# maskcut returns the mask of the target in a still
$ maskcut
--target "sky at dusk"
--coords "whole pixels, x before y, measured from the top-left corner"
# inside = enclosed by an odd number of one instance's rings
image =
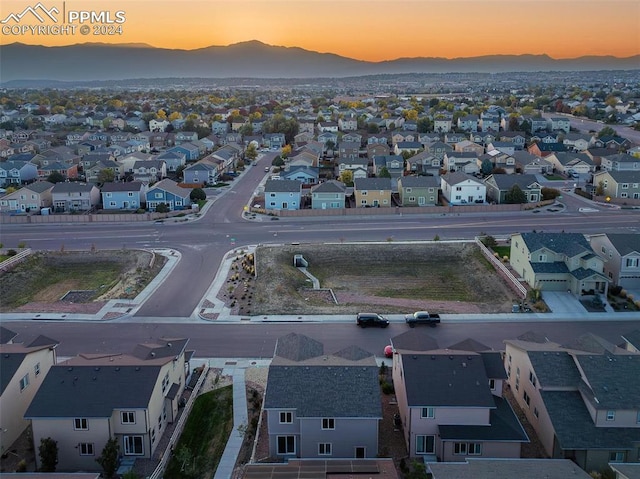
[[[453,0],[443,1],[421,0],[347,0],[335,1],[313,0],[184,0],[171,2],[160,0],[40,0],[48,11],[55,7],[61,12],[78,11],[123,11],[126,15],[121,34],[85,33],[65,34],[34,35],[17,31],[19,25],[41,26],[40,21],[29,13],[18,22],[13,17],[2,25],[1,44],[17,42],[53,46],[89,42],[122,43],[145,43],[156,47],[190,49],[255,40],[274,45],[296,47],[370,61],[389,60],[404,57],[442,57],[449,58],[499,54],[547,54],[554,58],[571,58],[586,55],[612,55],[622,57],[640,54],[640,0]],[[0,5],[0,21],[36,5],[37,1],[1,0]]]

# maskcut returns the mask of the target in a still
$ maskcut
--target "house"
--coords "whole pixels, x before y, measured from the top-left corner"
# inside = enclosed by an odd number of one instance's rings
[[[214,160],[219,160],[221,165],[221,170],[224,172],[229,172],[235,170],[237,160],[240,158],[240,150],[231,144],[227,144],[212,153],[208,156]]]
[[[43,438],[50,437],[58,443],[58,470],[100,470],[96,461],[108,440],[115,437],[123,458],[151,458],[159,444],[164,431],[177,417],[179,402],[191,370],[189,362],[192,352],[185,351],[189,339],[177,338],[164,338],[138,345],[131,354],[82,354],[52,366],[23,417],[31,421],[35,448]],[[40,466],[38,456],[35,465]]]
[[[463,133],[451,132],[444,134],[444,141],[446,144],[453,145],[455,149],[456,144],[461,142],[464,141],[468,141],[467,138],[467,134]]]
[[[508,383],[515,399],[539,438],[548,456],[555,459],[570,459],[587,472],[606,468],[608,462],[639,462],[638,455],[640,451],[640,428],[638,422],[640,411],[637,400],[640,393],[640,380],[637,372],[640,367],[640,355],[628,352],[593,334],[586,334],[564,345],[548,341],[542,343],[522,339],[505,341],[505,366],[508,371]]]
[[[475,143],[469,140],[465,139],[454,144],[454,151],[459,152],[472,152],[479,156],[479,155],[483,154],[485,150],[483,146],[477,143]]]
[[[174,141],[176,145],[182,145],[180,144],[196,141],[198,140],[198,135],[196,132],[184,131],[180,131],[175,134]]]
[[[152,160],[156,158],[155,156],[151,154],[138,152],[135,152],[118,159],[118,170],[120,175],[125,175],[129,173],[133,173],[135,163],[138,161],[143,161]]]
[[[268,133],[264,135],[263,139],[265,146],[271,150],[279,150],[285,146],[286,142],[284,133]]]
[[[403,141],[395,144],[393,148],[394,155],[401,155],[404,153],[415,154],[423,149],[422,143],[415,141]]]
[[[341,139],[342,142],[354,142],[358,144],[359,147],[362,143],[362,135],[357,133],[351,132],[344,134]]]
[[[52,189],[55,184],[45,181],[39,181],[30,184],[12,193],[7,194],[4,196],[0,197],[0,212],[19,213],[37,213],[43,208],[52,207]]]
[[[440,175],[441,160],[438,158],[425,151],[422,151],[406,160],[406,171],[407,171],[413,174],[426,174],[436,176]]]
[[[391,196],[392,188],[390,178],[356,178],[354,181],[354,191],[356,207],[391,207]]]
[[[265,184],[265,209],[270,210],[296,210],[300,209],[302,196],[302,182],[295,180],[281,180],[267,180]]]
[[[378,144],[387,145],[389,144],[389,140],[386,135],[382,134],[373,134],[368,136],[367,141],[367,145]]]
[[[499,141],[509,143],[513,143],[516,151],[524,149],[526,142],[526,137],[525,133],[517,131],[508,131],[504,132],[499,132],[498,137]]]
[[[592,135],[573,132],[568,132],[570,133],[566,133],[563,139],[563,144],[574,151],[582,152],[590,148],[595,145],[595,137]]]
[[[458,205],[467,204],[484,203],[486,198],[486,186],[481,181],[474,177],[461,172],[450,172],[445,175],[440,176],[440,186],[443,196],[450,205]]]
[[[317,127],[320,133],[328,132],[337,133],[339,129],[339,127],[338,123],[329,121],[323,121],[318,123]]]
[[[479,124],[480,131],[485,132],[498,132],[500,129],[500,115],[487,111],[481,113]]]
[[[601,167],[606,170],[613,171],[640,171],[640,158],[626,153],[620,153],[611,155],[603,156],[601,158]]]
[[[344,184],[335,180],[330,180],[319,184],[311,188],[311,209],[341,209],[345,208],[345,194],[346,188]]]
[[[342,172],[348,170],[352,172],[354,181],[357,178],[367,178],[368,174],[368,160],[363,158],[353,158],[355,159],[338,160],[338,176],[342,174]]]
[[[435,206],[438,201],[438,193],[440,182],[438,177],[434,176],[403,176],[398,181],[398,185],[399,201],[402,206]]]
[[[20,185],[38,178],[38,167],[34,164],[27,161],[8,160],[6,161],[0,162],[0,186]]]
[[[338,157],[341,159],[352,159],[359,158],[360,142],[354,142],[340,141],[337,147]]]
[[[325,150],[331,150],[335,149],[335,148],[338,143],[338,134],[330,131],[326,131],[321,133],[317,137],[317,141],[323,144]]]
[[[509,156],[513,155],[516,150],[516,145],[511,142],[497,141],[493,141],[488,144],[486,149],[488,153],[489,151],[497,150]]]
[[[603,196],[622,200],[631,199],[636,200],[640,199],[640,171],[608,171],[604,170],[593,174],[593,184],[597,187],[602,186],[603,191]]]
[[[477,152],[462,152],[452,151],[445,153],[443,164],[444,169],[449,172],[460,171],[469,174],[479,173],[478,158]]]
[[[470,456],[486,458],[520,458],[521,443],[529,442],[528,437],[506,399],[502,397],[502,384],[507,378],[500,352],[480,352],[449,349],[429,349],[429,341],[420,341],[421,332],[411,331],[392,338],[393,358],[392,375],[402,428],[409,456],[427,462],[461,462]]]
[[[53,208],[55,212],[86,211],[90,211],[99,205],[100,199],[100,191],[95,185],[89,184],[70,182],[64,182],[55,184],[51,191]]]
[[[604,261],[593,250],[583,235],[576,233],[519,233],[511,236],[510,265],[524,280],[530,287],[544,291],[567,291],[577,295],[590,294],[602,294],[606,297],[609,281],[604,274]]]
[[[548,143],[542,142],[533,142],[527,149],[527,151],[535,155],[543,158],[552,154],[556,152],[563,152],[568,150],[565,145],[558,142],[552,142]]]
[[[512,156],[515,161],[515,167],[516,171],[520,171],[524,174],[542,174],[551,173],[553,170],[553,165],[545,159],[541,158],[526,151],[516,151]]]
[[[358,129],[357,117],[353,115],[343,117],[338,119],[338,127],[340,131],[354,131]]]
[[[211,124],[212,133],[215,134],[219,135],[223,135],[227,133],[229,124],[225,121],[223,121],[213,120]]]
[[[169,209],[169,211],[182,210],[190,207],[192,202],[190,198],[191,189],[181,187],[171,179],[165,178],[152,186],[146,193],[146,202],[148,211],[155,211],[159,204],[164,203]]]
[[[555,152],[545,157],[545,160],[551,163],[555,171],[565,174],[573,172],[580,174],[587,174],[595,170],[595,166],[591,158],[587,155],[583,153],[561,152]]]
[[[534,134],[538,132],[543,132],[547,130],[548,124],[546,118],[542,117],[526,117],[525,120],[529,122],[531,126],[531,133]]]
[[[453,151],[453,148],[449,145],[445,143],[439,141],[434,143],[424,144],[425,149],[424,151],[440,159],[440,160],[444,160],[445,154]]]
[[[548,126],[550,130],[554,132],[559,131],[563,131],[565,134],[570,132],[570,121],[569,117],[552,117],[548,119]]]
[[[559,143],[559,134],[556,132],[551,133],[547,132],[542,132],[538,133],[532,134],[530,140],[532,143],[535,142],[546,144],[550,144]],[[565,147],[560,151],[567,151],[570,149]]]
[[[164,132],[169,125],[170,123],[165,119],[153,119],[149,120],[149,131],[154,132]]]
[[[619,286],[627,290],[640,290],[640,234],[628,233],[612,233],[608,234],[598,234],[589,236],[589,241],[592,248],[604,261],[604,273],[611,281],[613,285]]]
[[[90,166],[84,169],[84,179],[88,182],[92,182],[96,183],[100,181],[100,176],[102,171],[105,170],[111,171],[113,174],[113,178],[116,179],[119,177],[119,173],[120,165],[112,160],[105,160],[103,161],[98,161],[94,163]]]
[[[378,369],[374,357],[369,353],[353,346],[331,355],[325,355],[322,344],[308,337],[292,333],[278,339],[274,358],[270,364],[264,402],[266,414],[270,456],[276,458],[353,459],[376,458],[378,454],[378,430],[382,414],[380,388],[378,381]]]
[[[173,153],[184,156],[185,161],[196,161],[200,156],[200,148],[196,145],[190,142],[186,142],[168,149],[164,154],[160,155],[161,156]],[[174,161],[167,161],[167,158],[164,157],[160,158],[166,161],[169,171],[176,171],[173,169]],[[183,161],[182,163],[175,165],[175,169],[176,168],[181,165],[185,165]]]
[[[472,132],[469,136],[470,141],[480,144],[485,146],[494,141],[495,141],[497,136],[492,132]]]
[[[193,185],[198,184],[203,186],[206,185],[213,185],[217,183],[219,176],[218,168],[212,164],[205,161],[200,161],[186,167],[183,171],[183,183]]]
[[[441,134],[444,133],[450,132],[452,127],[452,118],[448,116],[437,115],[433,121],[433,131]]]
[[[479,119],[477,115],[466,115],[458,118],[457,122],[457,126],[460,130],[472,132],[476,132],[478,127],[478,123]]]
[[[515,202],[509,197],[512,190],[516,185],[524,194],[526,203],[535,203],[541,200],[541,192],[542,186],[537,180],[535,175],[528,174],[516,175],[490,175],[484,180],[487,191],[487,200],[498,204],[511,203]]]
[[[145,194],[146,189],[142,182],[135,181],[131,182],[116,182],[105,183],[101,190],[103,210],[136,210],[144,207],[146,201]]]
[[[156,160],[161,161],[165,164],[166,171],[171,172],[175,172],[180,167],[186,165],[186,156],[183,150],[176,150],[172,149],[164,152],[160,154],[156,157]],[[179,147],[173,147],[176,148],[182,148],[186,145],[182,145]]]
[[[23,418],[26,410],[41,386],[51,367],[56,364],[56,349],[58,342],[44,336],[39,336],[26,342],[14,342],[16,334],[6,328],[1,327],[2,337],[0,341],[0,352],[2,359],[0,381],[0,400],[2,404],[0,411],[0,424],[2,424],[2,434],[0,434],[0,451],[3,455],[9,452],[13,443],[17,440],[30,423]]]
[[[147,184],[156,182],[166,177],[167,173],[166,163],[162,160],[155,159],[157,160],[143,160],[135,161],[132,172],[134,181],[140,181]]]
[[[398,155],[385,155],[383,156],[375,156],[373,159],[373,173],[379,176],[382,169],[385,168],[391,176],[391,177],[396,179],[403,175],[404,167],[404,161],[402,156]]]
[[[529,479],[565,479],[569,478],[580,479],[589,479],[593,477],[581,469],[572,461],[568,459],[495,459],[475,458],[467,457],[464,462],[453,462],[427,463],[427,470],[431,475],[431,479],[487,479],[508,478]]]
[[[280,173],[281,178],[287,180],[294,180],[298,181],[303,184],[309,185],[318,183],[319,173],[319,168],[304,165],[302,166],[297,166],[287,165],[288,167],[284,171]]]
[[[368,159],[371,160],[376,156],[380,156],[389,155],[391,151],[390,147],[385,143],[375,143],[371,144],[368,144],[366,148],[367,156]]]
[[[396,131],[391,136],[391,142],[394,147],[397,143],[406,142],[415,142],[417,139],[417,135],[415,132],[403,131]],[[418,148],[422,148],[421,144]]]

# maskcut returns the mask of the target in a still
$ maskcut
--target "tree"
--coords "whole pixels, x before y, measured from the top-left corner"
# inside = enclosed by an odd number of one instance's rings
[[[108,479],[113,478],[118,467],[119,459],[119,445],[116,438],[110,438],[105,445],[100,455],[95,461],[103,468],[105,476]]]
[[[601,180],[598,184],[595,191],[596,196],[603,196],[605,192],[605,189],[604,182]]]
[[[391,178],[391,175],[387,168],[383,166],[380,170],[377,176],[380,178]]]
[[[291,145],[287,144],[282,148],[281,155],[282,158],[287,158],[291,153],[292,149]]]
[[[430,119],[426,117],[422,117],[417,120],[417,131],[420,133],[425,133],[431,131],[432,127],[432,124]]]
[[[178,112],[174,112],[169,115],[168,120],[171,122],[182,118],[182,115]]]
[[[352,186],[353,184],[353,171],[349,170],[345,170],[340,174],[340,178],[339,176],[341,182],[348,186]]]
[[[326,145],[327,152],[331,151],[332,155],[336,146],[334,141],[330,140],[329,140],[325,142],[325,147]]]
[[[58,449],[57,442],[50,437],[45,438],[41,438],[39,449],[39,454],[41,465],[40,472],[55,472],[58,461]]]
[[[161,213],[167,213],[170,211],[169,206],[165,203],[160,203],[156,206],[155,210],[156,212]]]
[[[481,167],[481,173],[485,176],[487,176],[491,174],[493,170],[493,164],[489,158],[486,158],[482,160]]]
[[[375,134],[379,133],[380,130],[378,125],[375,123],[368,123],[367,126],[367,132],[370,134]]]
[[[104,168],[106,169],[101,169],[98,173],[97,178],[97,182],[102,185],[109,182],[113,182],[115,178],[115,174],[113,170],[108,168]]]
[[[176,169],[176,177],[180,180],[184,179],[183,178],[183,171],[185,170],[186,166],[187,165],[179,165]]]
[[[518,116],[515,115],[511,115],[509,119],[509,123],[508,127],[509,131],[514,131],[518,130],[519,124],[519,120]]]
[[[48,175],[47,180],[51,183],[60,183],[65,181],[65,177],[59,172],[58,171],[54,171]]]
[[[281,156],[277,156],[273,159],[272,164],[273,166],[280,167],[284,165],[284,161]]]
[[[597,136],[598,138],[602,138],[606,136],[615,136],[616,132],[612,127],[606,126],[599,131]]]
[[[196,202],[198,201],[202,201],[206,200],[206,195],[205,191],[201,188],[195,188],[191,191],[190,196],[191,200]]]
[[[506,194],[505,199],[506,203],[511,204],[522,204],[527,202],[526,194],[522,190],[518,184],[514,184]]]
[[[245,152],[245,157],[251,161],[255,160],[258,155],[258,152],[256,147],[254,143],[250,143]]]
[[[544,201],[557,198],[557,197],[561,195],[561,194],[560,190],[552,188],[546,187],[542,187],[541,192],[542,200]]]

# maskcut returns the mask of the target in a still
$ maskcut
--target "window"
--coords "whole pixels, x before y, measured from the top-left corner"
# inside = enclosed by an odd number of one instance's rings
[[[454,454],[457,455],[466,455],[467,453],[467,443],[454,443]]]
[[[169,380],[169,373],[167,372],[162,382],[162,391],[164,394],[167,388],[168,388]]]
[[[536,385],[536,378],[532,371],[530,371],[529,378],[530,383],[535,387]]]
[[[626,267],[638,267],[640,260],[639,258],[626,258]]]
[[[539,410],[538,412],[537,407],[534,407],[534,411],[533,413],[536,418],[540,417],[539,416]]]
[[[29,383],[29,375],[28,373],[24,375],[20,381],[20,391],[22,391],[28,387]]]
[[[481,443],[469,443],[468,446],[468,454],[471,455],[481,455]]]
[[[160,200],[163,196],[161,192],[156,192],[155,194],[155,198],[160,198]]]
[[[277,436],[277,454],[281,455],[288,454],[295,454],[295,436]]]
[[[516,390],[519,390],[519,383],[520,373],[519,366],[516,370],[516,380],[515,384]]]
[[[121,423],[124,424],[135,424],[135,412],[133,411],[122,411],[121,414]]]
[[[530,397],[526,391],[523,392],[523,396],[525,403],[528,405],[526,406],[530,406]]]
[[[36,363],[36,365],[34,367],[34,375],[37,376],[40,374],[40,363]]]
[[[112,193],[106,193],[106,197],[109,198],[113,197],[112,196]]]
[[[608,412],[607,410],[606,419],[608,421],[614,421],[615,419],[615,411],[611,410],[609,410]]]
[[[88,420],[85,418],[75,418],[74,421],[74,429],[77,430],[88,430]]]
[[[143,440],[143,436],[139,435],[133,436],[123,436],[124,448],[124,455],[144,455]]]
[[[610,452],[609,457],[609,461],[612,462],[625,462],[625,452],[613,451],[615,452]]]
[[[435,411],[433,407],[425,407],[421,409],[421,418],[434,418],[435,416]]]
[[[82,456],[93,456],[94,454],[94,447],[93,443],[80,443],[78,444],[79,454]]]
[[[151,432],[151,442],[152,444],[155,443],[156,435],[155,428],[153,428]]]
[[[128,192],[128,196],[131,197],[135,196],[134,195],[133,192]]]
[[[280,421],[278,421],[282,424],[292,424],[293,422],[293,413],[291,412],[280,412]]]
[[[324,455],[328,456],[332,454],[331,443],[319,443],[318,446],[318,455]]]
[[[431,435],[417,435],[416,438],[416,454],[435,454],[435,436]]]
[[[495,380],[493,379],[489,379],[489,384],[490,390],[495,390]]]
[[[325,430],[331,430],[335,429],[335,419],[331,418],[323,418],[322,421],[322,429]]]
[[[109,204],[110,206],[114,207],[118,204],[114,201],[110,201]]]

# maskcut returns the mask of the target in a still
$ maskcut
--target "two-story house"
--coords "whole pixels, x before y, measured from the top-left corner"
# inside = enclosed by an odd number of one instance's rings
[[[265,184],[265,209],[270,210],[297,210],[301,208],[302,192],[302,182],[295,180],[275,180],[269,179]]]
[[[575,294],[603,294],[605,299],[609,281],[603,272],[604,268],[604,261],[593,250],[584,236],[578,233],[532,233],[517,233],[511,236],[510,265],[524,280],[530,287],[541,290],[564,291],[569,291]]]
[[[583,153],[561,152],[555,152],[545,157],[545,160],[551,163],[554,169],[558,172],[565,174],[573,172],[580,174],[587,174],[595,170],[595,166],[591,158],[587,155]]]
[[[45,181],[38,181],[30,184],[14,192],[7,194],[0,198],[0,211],[14,213],[37,213],[43,208],[52,207],[52,190],[55,184]]]
[[[611,280],[613,284],[628,290],[640,290],[640,234],[635,233],[608,233],[589,236],[589,241],[592,248],[604,261],[604,274]]]
[[[270,365],[264,403],[266,413],[270,456],[284,458],[353,459],[374,458],[378,455],[378,428],[382,415],[380,389],[378,382],[378,369],[374,357],[369,353],[353,346],[332,355],[325,355],[322,344],[305,336],[292,333],[278,339],[275,355]]]
[[[421,173],[435,176],[439,176],[442,164],[442,160],[425,151],[422,151],[406,160],[406,171],[407,171],[413,174],[419,174]]]
[[[156,160],[161,161],[165,164],[166,171],[171,172],[176,171],[180,167],[186,165],[186,156],[184,152],[180,150],[175,150],[171,149],[173,150],[168,150],[160,154],[156,157]],[[173,147],[176,148],[183,148],[184,144],[179,147]]]
[[[354,192],[356,207],[391,207],[391,195],[392,191],[391,180],[388,178],[358,178],[354,180]]]
[[[353,142],[341,141],[338,145],[337,150],[338,154],[338,158],[346,160],[359,158],[360,142]]]
[[[515,399],[539,438],[549,457],[570,459],[586,471],[603,470],[609,463],[640,462],[640,407],[637,402],[640,392],[640,381],[637,372],[640,367],[640,355],[626,351],[603,339],[591,334],[586,334],[567,344],[563,345],[549,341],[543,342],[524,340],[506,340],[505,362],[509,385]]]
[[[159,204],[163,203],[168,206],[169,211],[180,210],[190,207],[192,202],[190,198],[191,188],[182,188],[173,180],[166,178],[151,186],[146,193],[146,202],[148,211],[155,211]]]
[[[338,165],[338,175],[347,170],[351,171],[353,175],[353,179],[358,178],[367,178],[368,174],[368,160],[364,158],[355,158],[351,159],[339,159],[337,163]]]
[[[200,161],[188,166],[183,171],[183,179],[184,183],[192,185],[214,185],[217,181],[219,176],[218,167],[206,161]]]
[[[51,191],[53,208],[55,212],[84,211],[88,211],[98,206],[100,199],[100,191],[95,185],[89,184],[70,182],[64,182],[55,184]]]
[[[620,154],[607,155],[601,157],[601,167],[609,171],[640,171],[640,158],[626,153],[618,153]]]
[[[460,171],[469,174],[473,174],[479,172],[480,169],[478,165],[478,155],[474,152],[464,152],[452,151],[446,153],[443,162],[443,166],[445,170],[451,172]]]
[[[502,397],[502,384],[506,377],[500,352],[480,352],[449,349],[428,349],[429,341],[418,341],[415,336],[422,334],[413,331],[392,338],[393,358],[392,375],[402,428],[410,457],[432,462],[439,461],[455,462],[464,461],[466,457],[501,458],[520,458],[521,444],[530,441],[506,399]]]
[[[486,199],[486,185],[474,177],[461,172],[450,172],[445,175],[440,176],[440,186],[443,196],[449,204],[454,205],[472,204],[479,203],[484,203]]]
[[[143,208],[146,200],[145,196],[146,186],[141,182],[134,181],[132,182],[116,182],[105,183],[101,189],[103,209],[108,210],[135,210]]]
[[[153,183],[159,181],[167,176],[167,169],[166,164],[163,160],[153,159],[148,160],[137,160],[133,163],[131,172],[135,181],[140,181],[147,184]]]
[[[108,440],[113,438],[117,440],[121,453],[126,458],[151,458],[168,424],[173,423],[177,417],[179,401],[186,384],[190,369],[189,360],[191,353],[186,351],[188,339],[163,339],[138,345],[131,354],[82,354],[52,367],[23,417],[31,421],[35,448],[43,438],[50,437],[58,443],[58,470],[100,470],[97,460]],[[37,467],[40,460],[36,457]]]
[[[344,184],[335,180],[330,180],[319,184],[311,188],[311,209],[341,209],[345,208],[345,196],[346,188]]]
[[[22,161],[8,160],[0,163],[0,186],[16,185],[20,185],[26,182],[32,181],[38,178],[38,169],[36,165],[27,161]]]
[[[548,119],[548,128],[552,131],[563,131],[565,134],[570,132],[570,121],[569,117],[552,117]]]
[[[516,185],[524,194],[525,202],[530,203],[534,203],[541,200],[541,194],[542,186],[537,180],[536,175],[525,174],[521,175],[490,175],[484,180],[487,190],[487,200],[498,204],[511,203],[517,202],[510,196],[513,190]]]
[[[29,423],[24,418],[24,414],[40,387],[49,370],[56,362],[56,347],[58,342],[44,336],[39,336],[25,343],[15,341],[16,334],[2,326],[0,342],[1,367],[0,384],[0,400],[2,404],[0,411],[0,422],[2,429],[0,436],[0,451],[3,455],[9,452],[13,443],[18,439]]]
[[[604,197],[615,198],[624,201],[628,199],[636,200],[640,200],[640,171],[613,171],[603,170],[593,174],[593,182],[594,186],[598,187],[602,186],[602,192]]]
[[[402,206],[433,206],[437,204],[438,200],[438,194],[440,182],[438,177],[434,176],[403,176],[398,181],[398,185],[399,201]]]

